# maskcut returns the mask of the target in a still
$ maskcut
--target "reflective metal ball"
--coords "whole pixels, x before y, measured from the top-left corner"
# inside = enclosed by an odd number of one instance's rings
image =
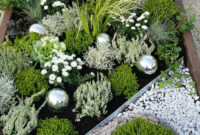
[[[96,42],[104,44],[102,43],[110,43],[110,36],[109,35],[105,33],[100,33],[102,34],[97,35],[96,40]]]
[[[39,34],[43,34],[43,26],[39,24],[32,24],[29,28],[29,32],[28,30],[29,33],[34,32]]]
[[[59,112],[67,108],[67,107],[69,103],[69,97],[67,93],[63,90],[58,88],[53,88],[55,89],[50,90],[47,96],[47,102],[49,109],[55,112]]]
[[[157,61],[153,56],[149,55],[145,55],[141,57],[140,57],[137,63],[137,68],[141,71],[149,75],[154,74],[156,71],[158,67]]]

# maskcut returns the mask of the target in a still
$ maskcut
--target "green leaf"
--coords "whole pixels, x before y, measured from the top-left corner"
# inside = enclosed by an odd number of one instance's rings
[[[176,18],[179,22],[180,21],[182,20],[181,16],[177,16]]]
[[[162,78],[166,78],[167,77],[167,73],[163,71],[161,71],[161,76]]]
[[[171,84],[173,83],[173,79],[169,78],[166,82],[166,83]]]
[[[187,74],[184,74],[185,79],[186,78],[189,78],[191,76]]]
[[[181,87],[181,83],[180,82],[176,82],[175,85],[176,86],[179,88]]]
[[[160,88],[164,88],[165,86],[164,82],[160,81],[159,83],[158,81],[158,84]]]
[[[196,83],[192,81],[188,83],[190,86],[195,87]]]

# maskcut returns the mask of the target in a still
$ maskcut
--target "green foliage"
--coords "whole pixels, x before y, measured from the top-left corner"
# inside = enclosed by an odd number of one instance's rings
[[[190,86],[195,87],[196,85],[196,83],[192,81],[188,83]]]
[[[8,75],[4,75],[0,77],[0,114],[4,114],[5,112],[9,110],[9,109],[12,105],[13,103],[14,105],[15,101],[13,97],[14,97],[15,92],[17,92],[17,90],[14,83],[13,79],[11,79]]]
[[[166,78],[167,77],[167,73],[163,71],[161,71],[161,76],[162,78]]]
[[[164,88],[165,87],[165,83],[161,81],[159,83],[158,81],[158,85],[160,88]]]
[[[60,119],[55,116],[52,118],[48,118],[44,120],[39,120],[37,131],[37,135],[78,135],[78,133],[75,129],[72,123],[67,119]]]
[[[115,131],[114,131],[112,135],[175,135],[175,133],[171,130],[167,128],[162,126],[163,125],[158,125],[151,122],[145,119],[141,118],[137,118],[137,119],[131,121],[124,124],[125,125],[120,126],[119,125]]]
[[[194,24],[193,24],[196,20],[196,19],[195,15],[193,15],[187,19],[187,15],[185,14],[190,10],[187,9],[182,12],[180,12],[180,15],[176,16],[176,20],[178,21],[178,29],[181,33],[182,32],[189,30],[192,30],[194,28]]]
[[[0,3],[0,8],[4,8],[9,7],[9,8],[16,7],[20,7],[21,5],[22,0],[1,0]]]
[[[90,4],[89,7],[89,12],[88,9],[88,4],[84,4],[79,8],[79,12],[80,18],[84,31],[89,35],[93,35],[93,37],[95,37],[100,33],[106,32],[107,28],[108,30],[108,25],[111,21],[111,18],[109,18],[113,15],[118,16],[124,15],[122,14],[130,13],[130,10],[136,8],[137,8],[137,0],[125,0],[127,1],[121,0],[95,0],[96,3],[91,6],[93,7],[92,9]]]
[[[168,84],[172,84],[173,83],[173,79],[172,78],[168,78],[170,79],[166,80],[167,85]]]
[[[143,7],[145,11],[149,11],[150,13],[150,20],[155,21],[158,17],[161,22],[163,22],[169,20],[171,20],[178,12],[178,7],[174,1],[175,0],[145,0]]]
[[[58,37],[50,36],[46,36],[44,37],[43,37],[38,41],[34,44],[33,45],[33,50],[31,54],[32,59],[36,61],[39,61],[42,68],[44,64],[44,63],[50,60],[51,58],[52,53],[53,55],[53,49],[55,49],[61,52],[64,52],[66,49],[66,45],[64,43],[60,42],[59,41]]]
[[[45,102],[43,103],[37,111],[33,102],[34,98],[39,96],[44,93],[44,90],[43,90],[29,98],[26,98],[24,101],[20,99],[19,102],[19,104],[16,104],[12,106],[7,114],[1,116],[0,121],[3,126],[3,134],[6,135],[28,135],[37,127],[38,121],[38,116],[39,112],[41,109],[47,103]]]
[[[180,82],[176,82],[174,85],[179,88],[181,88],[181,83]]]
[[[64,33],[66,33],[66,38],[64,42],[66,45],[67,50],[72,54],[78,54],[78,55],[87,50],[90,45],[92,44],[94,39],[93,38],[91,35],[87,35],[84,31],[80,31],[76,29],[70,29],[72,30],[68,30]]]
[[[29,56],[29,53],[28,53],[24,51],[23,52],[21,51],[15,51],[17,50],[11,47],[3,47],[5,48],[0,48],[0,76],[4,74],[10,75],[11,77],[16,73],[29,67],[31,64],[32,63],[28,56]]]
[[[48,82],[46,81],[44,75],[43,77],[39,70],[35,70],[34,67],[31,67],[27,69],[17,73],[14,78],[16,85],[16,86],[18,90],[18,94],[21,95],[26,96],[30,96],[38,92],[43,89],[48,90],[49,86],[48,87]],[[40,97],[38,97],[35,99],[36,101],[40,99]],[[41,95],[42,97],[45,93],[42,95]]]
[[[75,102],[76,102],[75,107],[73,110],[73,112],[78,112],[77,116],[76,117],[76,121],[80,121],[81,118],[87,116],[93,117],[95,116],[99,117],[103,114],[106,114],[107,112],[106,107],[107,109],[107,103],[112,100],[113,96],[112,95],[111,87],[111,83],[104,78],[103,74],[98,74],[97,77],[97,81],[87,82],[84,84],[80,85],[74,94],[74,98]]]
[[[42,36],[36,33],[29,33],[31,34],[20,37],[16,37],[15,41],[14,39],[13,47],[22,51],[29,51],[31,52],[33,47],[33,43],[34,45],[41,37]]]
[[[118,67],[116,72],[114,73],[109,72],[108,77],[108,78],[112,85],[112,89],[115,93],[116,97],[117,96],[125,95],[128,100],[130,98],[137,93],[139,86],[138,81],[137,83],[137,79],[135,75],[135,74],[132,73],[132,69],[127,65],[122,64],[122,65]]]

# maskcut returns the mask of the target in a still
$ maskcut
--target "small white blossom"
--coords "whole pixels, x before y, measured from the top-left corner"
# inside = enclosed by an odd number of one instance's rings
[[[79,58],[77,58],[78,63],[79,62],[81,62],[83,61]]]
[[[148,28],[145,24],[144,26],[143,24],[142,29],[147,30]]]
[[[52,67],[52,71],[57,72],[58,70],[58,66],[57,65],[53,65]]]
[[[127,23],[126,26],[127,27],[131,26]]]
[[[148,21],[146,20],[144,20],[144,23],[148,23]]]
[[[133,19],[129,19],[129,22],[133,23],[135,21]]]
[[[135,24],[136,27],[140,27],[141,25],[138,23]]]
[[[74,54],[70,55],[73,57],[76,57],[76,55]]]
[[[44,10],[47,10],[48,8],[47,4],[45,7],[44,5]]]
[[[136,13],[132,13],[131,16],[135,17],[136,15]]]
[[[59,1],[55,1],[52,5],[54,7],[58,7],[61,6],[59,7],[65,6],[65,4]]]
[[[46,0],[41,0],[40,6],[41,4],[43,6],[46,2]]]
[[[77,67],[78,70],[81,70],[82,68],[81,64],[80,66],[79,64]]]
[[[72,63],[71,61],[71,67],[76,67],[77,66],[77,62],[73,61]]]
[[[51,63],[50,62],[46,62],[44,65],[44,67],[50,67],[51,65]]]
[[[133,26],[130,28],[133,30],[137,29]]]
[[[95,75],[92,71],[91,74],[90,72],[91,76],[95,76]]]
[[[147,11],[145,11],[144,15],[148,15],[147,16],[151,14]]]
[[[67,70],[68,69],[64,68],[63,67],[62,72],[66,72]]]
[[[41,72],[42,75],[45,75],[47,72],[46,68],[45,70],[44,68]]]
[[[68,59],[69,60],[73,60],[73,57],[72,56],[68,56],[67,60]]]
[[[49,83],[51,84],[55,83],[53,81],[49,80]]]
[[[62,78],[61,77],[57,77],[56,81],[59,83],[63,82],[62,81]]]
[[[65,69],[68,70],[72,70],[72,67],[70,66],[65,66]]]
[[[65,77],[69,76],[69,73],[67,72],[62,72],[62,75]]]
[[[49,77],[49,79],[53,81],[54,80],[56,79],[56,75],[55,74],[51,74]]]

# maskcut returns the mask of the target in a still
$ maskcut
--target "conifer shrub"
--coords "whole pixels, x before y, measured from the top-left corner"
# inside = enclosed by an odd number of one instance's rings
[[[128,100],[130,98],[137,93],[139,86],[138,81],[137,83],[137,79],[135,75],[135,74],[132,73],[132,69],[127,65],[123,64],[122,65],[118,67],[116,72],[113,73],[109,72],[108,77],[109,81],[110,81],[112,86],[112,90],[113,90],[116,96],[118,96],[125,95]]]
[[[151,122],[143,118],[138,118],[136,119],[131,121],[124,124],[125,125],[119,126],[117,127],[115,131],[114,131],[112,135],[175,135],[173,131],[167,128],[162,126],[163,125],[158,125]]]
[[[40,120],[38,126],[37,131],[37,135],[78,135],[78,133],[75,129],[72,123],[67,119],[60,119],[56,116],[52,118],[48,118],[44,120]]]
[[[72,54],[76,54],[78,55],[82,53],[87,50],[89,46],[93,43],[93,38],[92,36],[87,34],[83,31],[80,31],[76,29],[70,29],[65,32],[66,36],[66,38],[64,42],[66,45],[67,51],[71,53]]]
[[[16,86],[18,90],[18,95],[29,96],[30,96],[38,92],[43,89],[48,90],[49,86],[48,87],[48,82],[46,81],[44,76],[43,76],[39,70],[35,70],[34,67],[31,67],[27,69],[16,74],[14,78],[16,85]],[[40,96],[40,97],[36,97],[35,100],[37,101],[39,100],[41,96],[43,96],[45,93]]]
[[[162,22],[172,19],[178,12],[178,7],[174,1],[175,0],[146,0],[144,3],[143,7],[145,11],[149,11],[150,13],[150,20],[155,21],[158,17],[161,22]]]

